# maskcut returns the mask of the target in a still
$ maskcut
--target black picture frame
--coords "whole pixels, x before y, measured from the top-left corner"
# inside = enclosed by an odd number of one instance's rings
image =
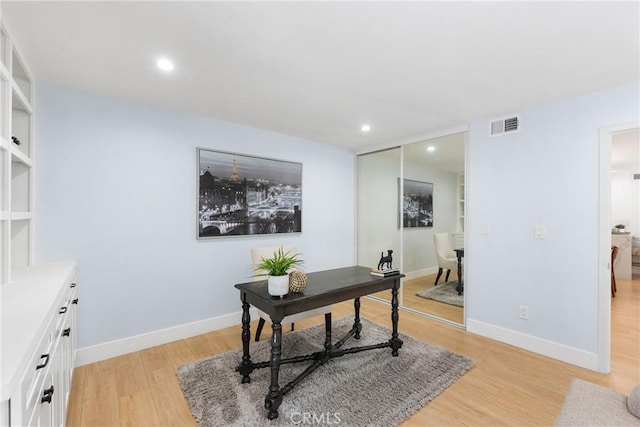
[[[399,206],[400,211],[398,216],[399,227],[401,219],[403,228],[433,227],[433,183],[419,181],[407,179],[402,179],[402,187],[400,187],[401,178],[398,178],[399,196],[400,197]]]
[[[197,239],[204,239],[234,236],[265,235],[302,232],[302,163],[274,159],[202,148],[197,148],[198,184],[197,211]]]

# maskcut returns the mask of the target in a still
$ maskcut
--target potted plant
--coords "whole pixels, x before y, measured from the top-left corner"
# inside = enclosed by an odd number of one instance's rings
[[[255,268],[255,276],[268,275],[268,291],[270,295],[280,297],[286,295],[289,290],[289,278],[288,273],[291,268],[302,263],[302,260],[297,257],[300,256],[292,251],[292,250],[285,252],[281,246],[270,258],[261,258],[260,262]]]

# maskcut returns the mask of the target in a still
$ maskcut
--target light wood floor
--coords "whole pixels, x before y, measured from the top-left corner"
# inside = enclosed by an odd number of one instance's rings
[[[571,379],[577,377],[608,386],[627,394],[640,382],[640,281],[618,280],[618,293],[612,300],[612,372],[608,375],[599,374],[466,332],[460,329],[404,311],[400,312],[400,331],[422,341],[441,346],[474,359],[475,366],[455,383],[405,422],[402,426],[548,426],[553,424]],[[77,368],[74,374],[67,426],[196,426],[178,385],[175,373],[177,367],[185,363],[240,347],[240,327],[236,326]],[[389,306],[365,298],[362,302],[362,316],[379,324],[390,326]],[[352,313],[352,303],[342,303],[334,306],[334,318]],[[321,323],[322,317],[298,323],[297,329]]]
[[[403,302],[404,306],[421,312],[426,313],[464,325],[464,311],[462,307],[452,305],[435,301],[417,296],[416,293],[433,287],[436,275],[430,275],[404,281]],[[444,283],[444,277],[442,277],[439,282],[438,286]],[[456,280],[455,275],[451,273],[450,280]]]
[[[431,274],[408,280],[403,280],[403,298],[402,303],[404,307],[409,308],[460,324],[464,324],[464,312],[463,308],[420,297],[416,295],[416,293],[433,287],[435,282],[436,274]],[[391,301],[391,295],[390,290],[384,290],[373,295],[385,301]],[[457,280],[454,272],[450,276],[450,281]],[[444,276],[440,278],[439,285],[444,283]]]

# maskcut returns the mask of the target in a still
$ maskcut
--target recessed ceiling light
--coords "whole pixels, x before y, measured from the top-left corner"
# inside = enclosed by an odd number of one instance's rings
[[[167,58],[159,58],[157,62],[157,66],[162,70],[168,72],[173,70],[174,69],[174,65],[172,61]]]
[[[436,147],[434,146],[428,146],[427,149],[428,152],[434,152],[436,149]]]
[[[361,131],[364,132],[369,132],[371,128],[370,129],[370,125],[366,124],[363,124],[361,127]]]

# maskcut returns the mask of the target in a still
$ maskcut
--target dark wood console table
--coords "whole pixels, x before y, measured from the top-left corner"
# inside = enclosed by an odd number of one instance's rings
[[[268,294],[266,281],[259,281],[234,285],[240,291],[243,311],[242,318],[242,332],[243,354],[241,362],[236,369],[242,376],[241,383],[250,383],[250,373],[255,369],[271,367],[271,379],[269,389],[265,399],[265,408],[269,411],[267,417],[272,420],[278,417],[278,409],[282,402],[283,396],[292,390],[294,386],[329,359],[363,351],[391,347],[393,356],[397,356],[403,342],[398,337],[398,292],[403,274],[382,278],[370,276],[370,268],[357,266],[307,273],[307,285],[302,293],[290,293],[283,298],[274,298]],[[355,320],[352,329],[336,343],[331,342],[331,314],[325,314],[325,326],[326,336],[323,350],[309,355],[282,359],[281,353],[282,331],[281,321],[285,316],[344,301],[354,299]],[[381,291],[390,288],[392,293],[391,306],[392,334],[388,341],[377,344],[343,349],[344,343],[352,336],[359,340],[362,327],[360,320],[360,297]],[[271,357],[269,361],[255,363],[250,360],[250,304],[271,315],[272,324]],[[279,384],[279,371],[282,364],[312,361],[312,363],[297,377],[281,388]]]

